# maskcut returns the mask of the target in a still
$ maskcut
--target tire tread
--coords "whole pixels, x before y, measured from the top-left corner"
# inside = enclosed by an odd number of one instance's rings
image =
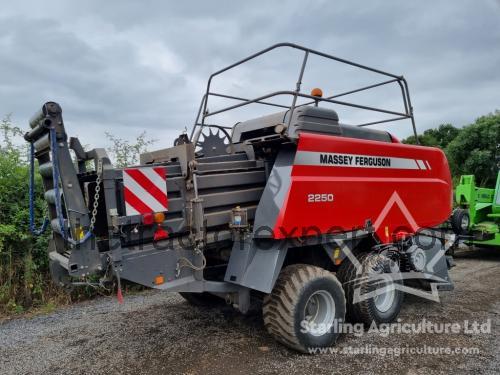
[[[315,279],[325,277],[329,278],[338,284],[340,290],[342,290],[342,285],[333,274],[326,270],[315,266],[304,264],[294,264],[283,269],[271,293],[264,298],[263,305],[263,313],[264,325],[273,338],[285,345],[301,352],[306,352],[306,348],[300,343],[295,330],[295,321],[294,323],[295,310],[304,287],[307,283]]]

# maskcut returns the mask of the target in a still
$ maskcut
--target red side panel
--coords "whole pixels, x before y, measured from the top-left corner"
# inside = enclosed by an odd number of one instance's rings
[[[447,220],[451,211],[452,184],[448,164],[444,153],[439,149],[426,147],[313,134],[301,133],[292,172],[290,189],[274,228],[275,238],[296,237],[305,235],[314,235],[316,230],[325,233],[332,231],[347,231],[365,226],[366,220],[370,219],[381,242],[391,242],[394,234],[401,232],[413,233],[420,228],[436,226]]]

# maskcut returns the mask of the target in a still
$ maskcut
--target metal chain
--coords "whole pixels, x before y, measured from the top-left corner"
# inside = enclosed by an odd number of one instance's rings
[[[92,232],[94,228],[96,220],[98,210],[100,191],[101,187],[100,186],[102,174],[102,159],[98,159],[97,166],[97,172],[96,185],[94,197],[92,214],[90,222],[89,230]]]

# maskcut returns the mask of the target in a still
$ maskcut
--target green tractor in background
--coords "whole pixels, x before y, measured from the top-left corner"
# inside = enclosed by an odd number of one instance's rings
[[[466,244],[471,245],[500,247],[500,171],[497,173],[496,188],[484,188],[476,187],[474,175],[461,175],[459,184],[456,188],[455,193],[455,200],[458,207],[454,211],[451,217],[451,224],[454,232],[462,238],[464,238]]]

